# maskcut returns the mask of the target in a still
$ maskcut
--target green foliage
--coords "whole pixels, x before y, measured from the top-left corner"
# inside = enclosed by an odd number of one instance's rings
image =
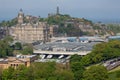
[[[39,18],[40,23],[41,22],[44,22],[45,20],[45,18]]]
[[[117,71],[116,73],[116,77],[119,78],[120,78],[120,71]]]
[[[120,80],[120,70],[118,70],[116,71],[107,73],[109,74],[109,79],[112,80]]]
[[[71,69],[74,74],[74,76],[75,80],[82,80],[83,76],[83,73],[85,69],[82,63],[81,62],[82,57],[76,54],[74,55],[72,55],[70,59],[70,67]]]
[[[3,40],[7,43],[12,43],[13,42],[13,38],[10,36],[6,36]]]
[[[55,70],[55,63],[51,63],[47,62],[49,63],[33,63],[31,66],[31,67],[34,71],[33,72],[35,78],[38,79],[49,79],[49,77],[51,77],[55,74],[53,74]]]
[[[3,70],[2,76],[2,80],[33,80],[33,75],[32,77],[30,72],[29,74],[30,71],[31,70],[23,65],[18,66],[16,69],[15,69],[11,67],[10,67],[7,69]]]
[[[19,50],[23,49],[22,48],[22,44],[18,42],[16,42],[14,46],[14,49]]]
[[[65,24],[60,24],[59,28],[58,29],[58,33],[65,33],[69,36],[76,36],[87,35],[88,33],[81,31],[82,30],[78,27],[77,27],[73,24],[67,24],[67,25],[65,28]]]
[[[83,74],[84,75],[84,79],[82,80],[108,80],[107,77],[107,73],[106,69],[100,66],[101,67],[97,66],[94,66],[89,69],[85,71],[84,66],[88,66],[94,64],[99,63],[106,60],[118,57],[120,57],[120,41],[118,40],[112,40],[112,41],[101,43],[98,44],[94,46],[93,50],[92,51],[92,52],[85,56],[81,57],[77,55],[75,55],[71,56],[70,60],[70,64],[71,70],[72,70],[74,74],[75,80],[79,80],[83,78]],[[118,80],[119,78],[118,76],[119,76],[119,71],[116,75],[118,75],[117,78]],[[100,76],[101,78],[98,77]],[[104,72],[101,72],[102,71]],[[105,75],[102,75],[103,74]],[[102,76],[104,77],[101,77]]]
[[[5,27],[5,26],[10,27],[17,24],[17,18],[15,18],[9,21],[2,21],[0,24],[0,26]]]
[[[67,20],[71,18],[69,15],[53,15],[55,16],[51,16],[46,19],[48,24],[57,24],[58,25],[65,22]]]
[[[4,38],[6,39],[0,40],[0,57],[4,57],[13,55],[13,54],[12,51],[13,53],[13,48],[10,47],[10,43],[12,42],[12,39],[9,37]]]
[[[74,80],[74,75],[71,71],[67,70],[57,70],[55,74],[56,78],[57,79],[50,79],[53,80]]]
[[[106,43],[97,44],[94,48],[95,49],[91,52],[98,55],[95,56],[100,55],[102,56],[102,60],[105,60],[113,58],[118,57],[120,56],[120,48],[119,50],[120,46],[120,41],[118,40],[112,40],[114,41],[110,41]],[[101,61],[101,60],[100,59],[100,61]]]
[[[120,25],[118,24],[108,24],[107,26],[108,30],[113,31],[115,33],[120,33]]]
[[[66,32],[68,36],[79,36],[83,35],[83,33],[80,28],[76,27],[72,24],[68,24],[66,28],[65,27],[65,32]]]
[[[73,80],[74,78],[73,73],[69,70],[60,68],[58,65],[59,68],[56,68],[56,65],[56,63],[52,62],[48,62],[46,63],[34,63],[29,67],[27,67],[23,65],[18,66],[16,69],[10,67],[10,68],[3,70],[2,76],[2,80]]]
[[[54,25],[58,25],[59,26],[56,30],[57,34],[67,34],[69,36],[78,36],[85,35],[90,34],[86,32],[82,32],[80,28],[77,26],[76,25],[75,21],[76,22],[83,22],[85,24],[90,24],[90,26],[92,22],[86,19],[83,19],[73,18],[68,15],[54,15],[52,16],[51,16],[46,19],[47,23],[51,25],[51,24]],[[73,20],[73,23],[69,23],[70,19],[72,22]],[[67,21],[68,23],[66,23]]]
[[[70,58],[70,63],[75,62],[80,62],[82,58],[82,57],[76,54],[74,56],[73,54]]]
[[[108,80],[108,74],[106,68],[102,66],[93,66],[91,67],[85,71],[83,75],[84,75],[84,76],[83,80]]]
[[[81,62],[84,66],[88,66],[88,65],[92,64],[92,56],[88,55],[87,55],[83,57],[82,56]]]
[[[33,52],[33,46],[30,44],[26,44],[25,46],[24,44],[22,51],[21,49],[21,53],[27,55],[28,54],[32,54]]]
[[[79,62],[72,62],[70,65],[71,69],[74,74],[75,80],[82,80],[83,76],[83,73],[85,69],[83,65]]]
[[[101,26],[96,25],[95,26],[94,24],[93,29],[98,30],[102,29],[99,27]]]
[[[88,25],[93,25],[92,21],[84,18],[82,18],[81,21],[85,23],[83,24],[88,24],[86,25],[90,24]]]
[[[13,45],[11,46],[14,48],[14,52],[15,56],[17,54],[29,55],[27,54],[33,54],[33,48],[32,44],[22,44],[18,42],[17,42]]]
[[[16,70],[14,68],[10,67],[7,69],[3,70],[2,75],[2,80],[12,80],[14,77],[14,73],[12,73]]]
[[[23,65],[19,65],[15,70],[13,73],[14,73],[14,75],[13,79],[16,80],[30,80],[32,77],[31,78],[27,76],[30,76],[31,74],[29,72],[29,68],[27,68],[27,67]]]
[[[120,57],[120,41],[118,40],[112,40],[112,41],[101,43],[98,44],[94,46],[94,47],[91,53],[83,57],[81,61],[85,66],[89,66],[87,65],[98,63],[102,61],[106,61],[106,60],[118,57]]]
[[[107,25],[103,24],[99,23],[101,24],[95,25],[93,25],[93,29],[100,31],[99,32],[99,34],[106,34],[106,32],[109,34],[113,35],[117,33],[120,33],[120,25],[118,24],[105,24]]]

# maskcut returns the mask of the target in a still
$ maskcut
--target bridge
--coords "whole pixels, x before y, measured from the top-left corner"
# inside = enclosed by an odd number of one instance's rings
[[[52,55],[74,55],[75,54],[83,56],[86,55],[92,51],[85,51],[73,52],[69,52],[65,51],[67,52],[63,51],[45,51],[37,50],[33,50],[34,55],[35,54],[40,54],[38,55],[42,54],[41,55],[45,54]]]

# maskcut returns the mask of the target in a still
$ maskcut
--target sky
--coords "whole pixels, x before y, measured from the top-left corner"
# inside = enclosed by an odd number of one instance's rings
[[[19,11],[22,7],[23,12],[27,15],[32,15],[36,16],[47,17],[48,15],[48,13],[54,13],[56,12],[56,8],[58,5],[60,9],[60,13],[63,14],[68,14],[72,16],[72,17],[85,18],[91,20],[95,22],[101,21],[102,22],[120,22],[120,0],[0,0],[0,21],[5,20],[9,20],[15,18],[18,14]]]

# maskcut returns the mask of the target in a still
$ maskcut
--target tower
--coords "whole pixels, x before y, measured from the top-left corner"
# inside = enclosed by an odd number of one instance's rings
[[[56,14],[59,15],[59,7],[57,5],[57,9]]]
[[[20,11],[18,14],[18,23],[21,24],[23,23],[24,14],[21,8]]]

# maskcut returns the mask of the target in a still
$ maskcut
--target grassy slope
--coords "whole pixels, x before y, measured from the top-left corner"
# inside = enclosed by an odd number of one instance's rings
[[[117,72],[119,72],[120,74],[120,66],[108,72],[110,80],[120,80],[120,75],[118,79],[117,76]]]
[[[117,72],[119,72],[120,74],[120,66],[112,70],[108,71],[109,80],[120,80],[120,76],[118,79],[117,76]],[[97,66],[102,65],[100,63],[98,64],[94,64],[94,66]],[[87,67],[85,68],[88,69],[91,67],[91,66]],[[93,65],[92,64],[92,66],[93,66]]]

